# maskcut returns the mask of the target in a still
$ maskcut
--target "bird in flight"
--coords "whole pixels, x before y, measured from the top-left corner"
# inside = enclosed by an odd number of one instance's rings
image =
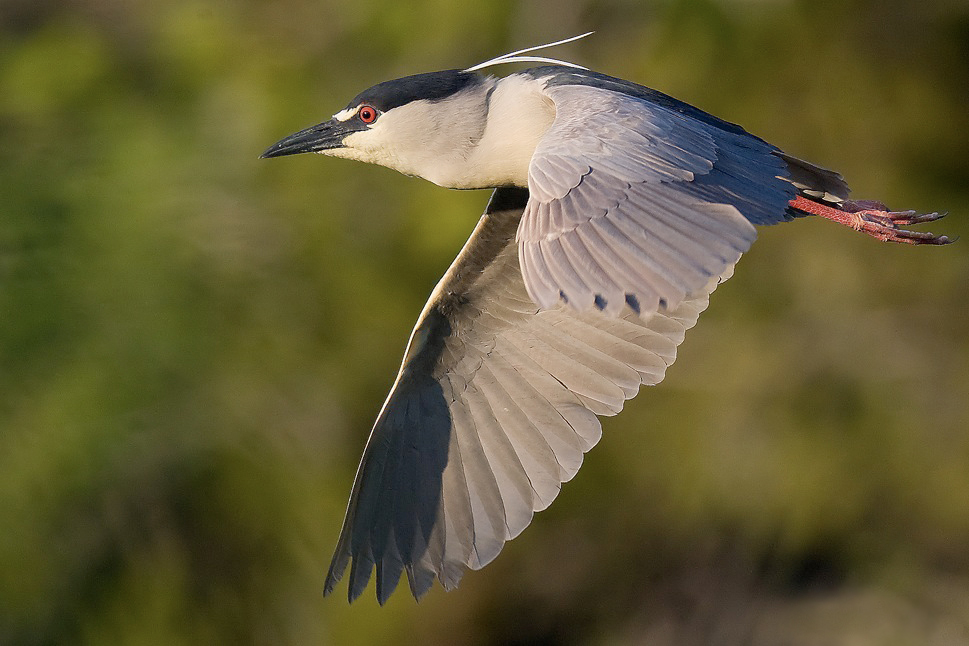
[[[942,218],[938,213],[894,212],[879,202],[850,200],[842,176],[791,156],[739,127],[653,89],[561,61],[527,54],[568,40],[509,53],[471,68],[420,74],[380,83],[360,93],[329,120],[298,132],[269,147],[262,158],[313,152],[382,165],[448,188],[493,190],[489,203],[466,244],[432,292],[411,335],[398,376],[375,422],[357,471],[344,523],[324,587],[328,595],[349,568],[349,601],[363,593],[375,569],[377,601],[384,604],[405,572],[411,591],[418,600],[437,580],[452,590],[467,570],[483,568],[551,502],[601,436],[599,416],[616,414],[641,386],[660,383],[686,333],[707,305],[709,296],[755,239],[755,228],[813,215],[838,222],[883,241],[944,245],[950,238],[902,228]],[[543,64],[499,78],[478,71],[511,61]]]

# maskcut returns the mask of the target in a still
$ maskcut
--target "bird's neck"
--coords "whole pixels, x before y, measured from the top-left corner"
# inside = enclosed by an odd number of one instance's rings
[[[420,173],[424,178],[444,187],[465,189],[507,186],[527,187],[528,167],[536,147],[554,119],[555,109],[551,101],[542,91],[542,83],[521,75],[513,75],[496,81],[487,94],[487,123],[478,138],[454,149],[452,154],[443,156],[438,163]]]

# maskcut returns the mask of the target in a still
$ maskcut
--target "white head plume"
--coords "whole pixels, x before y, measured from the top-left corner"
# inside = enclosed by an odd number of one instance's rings
[[[535,62],[556,64],[579,69],[589,69],[579,65],[565,61],[539,56],[522,56],[522,54],[567,43],[589,36],[594,32],[590,31],[570,38],[546,44],[530,47],[505,54],[468,68],[463,71],[472,72],[488,67],[506,63],[519,62]]]

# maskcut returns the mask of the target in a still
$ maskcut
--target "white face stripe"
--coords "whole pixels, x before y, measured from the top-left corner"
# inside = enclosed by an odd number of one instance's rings
[[[355,106],[351,108],[347,108],[333,115],[333,118],[340,122],[344,122],[348,120],[354,116],[358,110]]]

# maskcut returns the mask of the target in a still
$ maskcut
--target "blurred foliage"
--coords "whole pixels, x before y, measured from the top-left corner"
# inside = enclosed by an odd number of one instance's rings
[[[969,258],[965,241],[944,249],[888,246],[814,218],[766,230],[691,333],[665,383],[640,395],[606,430],[576,481],[488,569],[468,575],[456,593],[435,590],[418,606],[402,590],[381,610],[370,595],[353,605],[319,595],[360,450],[424,299],[466,237],[487,199],[484,192],[451,192],[377,168],[309,156],[260,162],[257,154],[281,136],[328,117],[364,86],[407,73],[466,66],[505,51],[595,29],[595,36],[555,52],[596,69],[656,87],[748,128],[794,154],[843,171],[860,196],[952,215],[933,228],[951,235],[969,234],[969,6],[963,0],[665,0],[402,2],[6,0],[0,6],[0,547],[0,644],[487,644],[968,644],[969,628]]]

